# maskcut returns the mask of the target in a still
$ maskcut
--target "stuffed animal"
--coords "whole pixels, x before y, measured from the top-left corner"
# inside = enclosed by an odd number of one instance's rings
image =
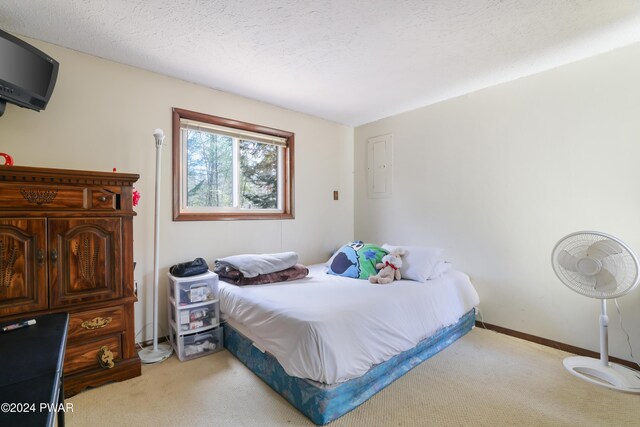
[[[401,256],[405,254],[404,248],[396,248],[382,258],[381,263],[376,264],[376,269],[379,270],[378,274],[370,276],[369,279],[370,283],[385,284],[392,283],[390,282],[401,279],[400,267],[402,266],[402,261]]]

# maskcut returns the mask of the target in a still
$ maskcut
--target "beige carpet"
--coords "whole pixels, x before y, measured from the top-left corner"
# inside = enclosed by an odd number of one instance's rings
[[[456,343],[422,364],[351,412],[331,423],[332,427],[365,426],[640,426],[640,396],[616,392],[581,381],[565,371],[561,362],[566,353],[489,331],[476,328]],[[73,413],[66,413],[67,426],[76,426],[310,426],[314,425],[226,351],[187,362],[179,362],[175,356],[161,364],[143,367],[143,376],[131,380],[88,390],[67,400],[73,404]]]

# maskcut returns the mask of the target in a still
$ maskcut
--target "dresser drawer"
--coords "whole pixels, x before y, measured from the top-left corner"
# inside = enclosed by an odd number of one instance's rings
[[[7,208],[12,209],[40,209],[44,210],[67,209],[82,209],[84,206],[85,192],[83,188],[63,187],[35,185],[24,184],[20,185],[0,186],[0,203]]]
[[[123,328],[123,321],[124,315],[122,306],[118,306],[104,309],[73,313],[70,315],[68,332],[67,337],[69,341],[73,341],[78,338],[106,335],[122,332]]]
[[[64,374],[68,375],[75,372],[94,368],[109,369],[109,365],[114,368],[121,359],[121,334],[93,341],[67,345],[64,364]],[[98,358],[104,356],[101,363]]]
[[[92,209],[116,210],[116,202],[118,198],[118,195],[102,190],[93,189],[91,190],[87,190],[90,195],[91,196],[86,198],[91,200],[91,205],[86,207]]]
[[[119,202],[119,194],[115,193],[109,188],[52,186],[24,184],[18,185],[0,186],[0,203],[11,209],[62,210],[71,209],[106,210],[117,210]]]

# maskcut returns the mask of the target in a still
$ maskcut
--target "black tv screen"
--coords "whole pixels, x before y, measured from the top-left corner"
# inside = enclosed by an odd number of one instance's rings
[[[58,63],[47,55],[33,46],[5,32],[0,29],[0,102],[4,103],[9,102],[24,107],[39,111],[45,108],[51,96],[57,77]]]
[[[0,74],[6,81],[11,82],[23,88],[41,96],[45,96],[48,89],[51,72],[53,68],[53,64],[45,60],[41,57],[5,39],[0,38],[0,57],[3,59],[0,62]]]

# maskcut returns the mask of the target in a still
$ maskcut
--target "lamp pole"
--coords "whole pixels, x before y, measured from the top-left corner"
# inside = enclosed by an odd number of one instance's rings
[[[152,348],[146,348],[140,351],[139,355],[143,363],[148,364],[160,362],[168,358],[174,352],[169,344],[158,344],[158,309],[159,261],[159,233],[160,229],[159,224],[160,196],[161,164],[161,150],[164,139],[164,132],[160,129],[156,129],[153,134],[155,139],[156,151],[155,201],[154,218],[154,264],[153,287],[153,343]]]

